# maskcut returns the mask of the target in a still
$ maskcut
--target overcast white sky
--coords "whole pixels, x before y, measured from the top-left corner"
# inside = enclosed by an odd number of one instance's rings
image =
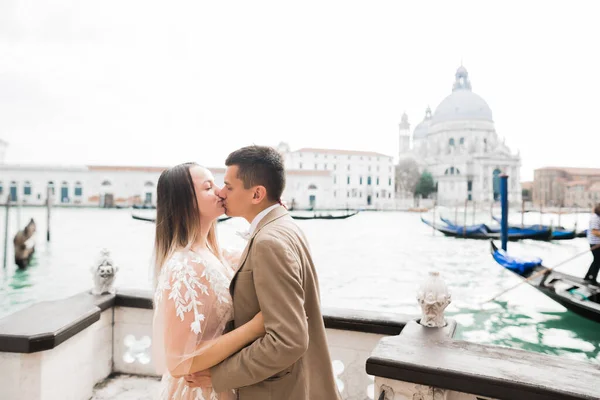
[[[497,131],[513,150],[521,149],[523,179],[531,179],[535,168],[551,165],[599,167],[600,129],[597,124],[600,87],[600,6],[594,1],[360,1],[277,1],[161,2],[145,0],[55,1],[1,0],[0,5],[0,137],[9,143],[7,163],[167,165],[194,160],[209,166],[221,166],[229,151],[251,143],[275,145],[284,140],[293,147],[322,147],[369,150],[396,155],[399,117],[406,111],[413,126],[422,119],[427,104],[434,108],[451,91],[455,71],[462,61],[469,71],[473,88],[492,108]]]

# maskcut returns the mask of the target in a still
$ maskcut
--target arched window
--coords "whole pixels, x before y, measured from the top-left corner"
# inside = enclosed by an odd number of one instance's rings
[[[12,202],[16,202],[17,200],[17,185],[16,181],[11,181],[10,186],[10,199]]]
[[[54,183],[53,181],[49,181],[47,184],[47,189],[49,189],[51,195],[54,195],[55,193],[55,188]]]
[[[82,186],[81,182],[77,181],[75,184],[74,195],[78,197],[81,197],[83,194],[82,190]]]
[[[459,169],[452,166],[452,167],[447,168],[445,171],[445,175],[451,175],[460,174],[460,173]]]
[[[149,181],[146,181],[144,184],[145,187],[154,187],[154,186],[153,182]]]
[[[309,190],[316,190],[317,188],[318,187],[314,184],[310,184],[308,187]]]
[[[69,201],[69,187],[68,182],[64,181],[63,181],[61,185],[61,196],[60,201],[63,203],[68,203]]]
[[[101,186],[106,187],[107,187],[111,186],[111,182],[108,180],[104,180],[101,184]]]
[[[497,168],[493,172],[493,197],[495,201],[499,200],[500,196],[500,180],[501,170]]]
[[[26,196],[30,196],[32,191],[31,185],[30,181],[25,181],[24,183],[23,190],[23,194]]]

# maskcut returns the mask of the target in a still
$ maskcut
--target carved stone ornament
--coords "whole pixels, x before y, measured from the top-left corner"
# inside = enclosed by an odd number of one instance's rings
[[[110,251],[103,249],[97,262],[91,269],[94,285],[91,292],[95,295],[99,295],[108,293],[113,294],[115,293],[114,284],[118,268],[110,257]]]
[[[451,298],[446,285],[439,275],[439,272],[430,272],[428,278],[420,287],[417,294],[417,299],[422,311],[422,316],[419,324],[429,327],[443,327],[447,324],[444,318],[444,310],[451,303]]]

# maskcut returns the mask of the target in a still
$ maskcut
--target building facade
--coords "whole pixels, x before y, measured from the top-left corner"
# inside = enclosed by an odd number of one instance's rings
[[[496,132],[491,110],[485,100],[473,92],[467,70],[462,65],[456,72],[452,92],[438,106],[432,114],[430,107],[426,109],[424,118],[414,129],[411,136],[407,114],[402,115],[399,136],[399,156],[400,160],[412,157],[419,165],[421,170],[426,170],[431,173],[437,186],[437,204],[451,206],[469,200],[480,202],[487,202],[499,200],[500,192],[500,175],[505,174],[509,175],[509,201],[514,203],[521,202],[520,169],[520,155],[512,152]]]
[[[302,208],[369,208],[380,209],[393,207],[395,202],[394,193],[394,166],[393,157],[375,152],[332,149],[306,148],[290,151],[288,146],[283,143],[278,147],[284,157],[288,174],[305,177],[303,182],[295,178],[296,185],[305,185],[292,188],[285,193],[288,204],[294,204]],[[321,177],[321,186],[311,181]]]
[[[588,168],[547,167],[534,170],[533,195],[533,204],[545,207],[557,207],[561,206],[570,207],[587,207],[600,202],[600,195],[598,192],[600,181],[600,169]]]
[[[286,187],[282,196],[287,205],[299,209],[388,208],[394,205],[393,187],[394,181],[392,157],[372,152],[349,151],[332,149],[302,149],[291,152],[286,145],[280,145],[279,149],[284,157],[286,165]],[[45,205],[49,192],[52,203],[67,206],[125,207],[135,205],[156,205],[156,186],[159,176],[167,167],[115,166],[87,165],[74,166],[0,164],[0,201],[5,202],[9,196],[12,201],[27,205]],[[210,168],[218,185],[223,185],[225,168]]]

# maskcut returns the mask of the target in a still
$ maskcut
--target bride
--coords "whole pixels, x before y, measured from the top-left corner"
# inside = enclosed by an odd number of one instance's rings
[[[184,163],[168,169],[161,174],[157,187],[157,208],[155,250],[155,284],[153,334],[153,358],[158,372],[162,375],[160,399],[179,400],[231,400],[236,398],[235,392],[216,393],[208,382],[204,387],[189,387],[184,377],[210,368],[265,334],[264,321],[260,312],[251,321],[230,332],[225,333],[226,324],[233,319],[232,301],[229,290],[229,284],[234,274],[236,261],[234,255],[220,250],[216,235],[216,219],[225,212],[210,170],[193,163]]]

